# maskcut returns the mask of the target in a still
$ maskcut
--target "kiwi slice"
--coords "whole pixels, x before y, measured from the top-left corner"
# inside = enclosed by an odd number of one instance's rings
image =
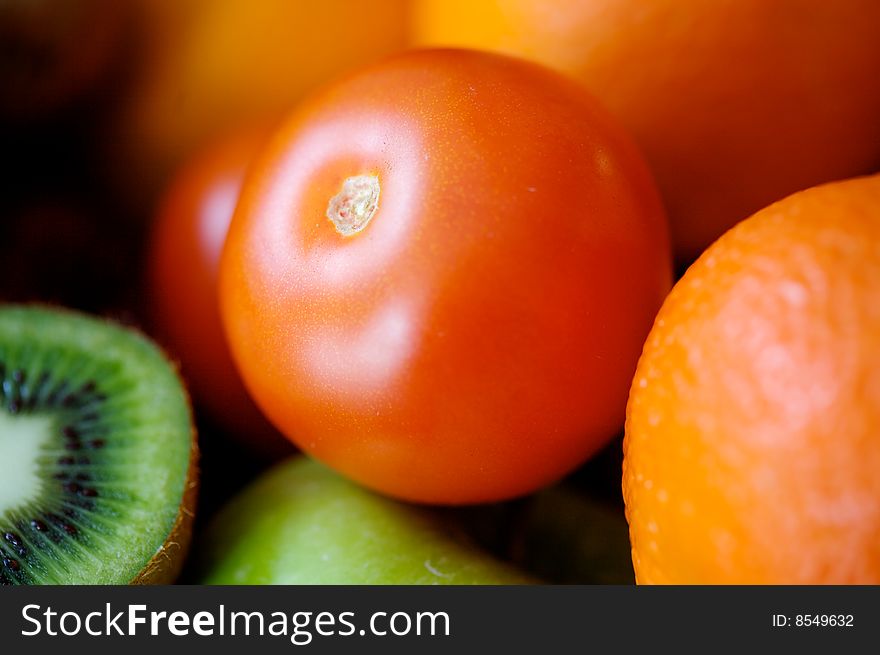
[[[180,569],[189,538],[195,499],[197,453],[188,398],[174,369],[155,345],[139,334],[101,320],[66,311],[40,307],[0,306],[0,584],[96,584],[163,583],[172,581]]]

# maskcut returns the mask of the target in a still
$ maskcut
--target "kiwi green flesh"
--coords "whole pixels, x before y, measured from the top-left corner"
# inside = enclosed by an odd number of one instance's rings
[[[181,508],[190,462],[192,431],[188,397],[172,367],[154,345],[139,334],[100,320],[65,311],[38,307],[0,306],[0,481],[0,557],[0,584],[125,584],[136,578],[164,546]]]

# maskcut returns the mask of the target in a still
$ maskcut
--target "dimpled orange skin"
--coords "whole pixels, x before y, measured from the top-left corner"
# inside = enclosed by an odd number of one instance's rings
[[[458,50],[401,54],[327,88],[288,119],[248,177],[221,261],[221,307],[232,351],[252,395],[277,426],[306,451],[367,486],[404,499],[449,504],[490,501],[526,493],[563,475],[608,440],[623,422],[627,389],[644,338],[670,284],[670,258],[663,209],[647,169],[629,138],[577,84],[535,65],[495,55]],[[325,215],[330,202],[350,176],[377,175],[380,184],[379,209],[361,232],[344,238]]]
[[[414,38],[417,43],[490,49],[526,57],[565,71],[582,81],[636,137],[655,173],[669,213],[675,250],[680,261],[691,261],[728,228],[763,207],[791,193],[826,182],[880,170],[880,72],[880,4],[874,0],[547,0],[418,0],[414,14]]]
[[[829,584],[880,583],[880,233],[880,175],[821,186],[794,195],[761,211],[726,234],[689,269],[665,302],[645,346],[631,390],[626,428],[623,484],[637,579],[640,583],[712,583]]]

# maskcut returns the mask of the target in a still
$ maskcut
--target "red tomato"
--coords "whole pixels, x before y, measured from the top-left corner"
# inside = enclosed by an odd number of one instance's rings
[[[217,280],[220,256],[248,164],[266,139],[266,129],[253,129],[233,136],[201,152],[179,172],[162,201],[154,228],[149,258],[149,280],[153,320],[158,337],[181,361],[182,370],[197,400],[233,435],[265,452],[276,453],[285,442],[267,422],[248,395],[236,371],[225,340],[217,300]]]
[[[644,338],[671,282],[667,228],[655,185],[631,140],[580,86],[539,66],[497,55],[451,50],[406,53],[366,69],[324,90],[289,118],[249,175],[221,261],[221,309],[234,355],[253,396],[276,425],[305,450],[363,484],[408,500],[450,504],[496,500],[529,492],[574,468],[621,427],[628,388]]]

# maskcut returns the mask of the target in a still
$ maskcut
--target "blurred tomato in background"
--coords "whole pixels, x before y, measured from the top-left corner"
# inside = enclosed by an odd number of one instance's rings
[[[873,0],[544,0],[416,0],[413,24],[415,42],[483,48],[526,57],[563,70],[585,83],[633,133],[649,160],[662,191],[671,222],[673,238],[680,264],[689,262],[728,228],[770,202],[817,183],[870,172],[880,167],[880,2]]]
[[[401,48],[406,38],[406,0],[323,0],[319,2],[282,0],[243,1],[239,0],[136,0],[138,39],[127,86],[121,89],[122,103],[110,118],[104,142],[110,175],[135,209],[149,199],[190,152],[246,122],[275,119],[293,107],[307,92],[332,77]]]
[[[247,167],[270,132],[268,125],[243,129],[197,153],[176,175],[164,196],[154,222],[147,259],[149,276],[148,287],[152,326],[158,338],[181,363],[183,373],[198,401],[228,433],[255,450],[272,456],[292,451],[292,447],[267,422],[248,395],[232,362],[221,324],[216,287],[220,257]]]

